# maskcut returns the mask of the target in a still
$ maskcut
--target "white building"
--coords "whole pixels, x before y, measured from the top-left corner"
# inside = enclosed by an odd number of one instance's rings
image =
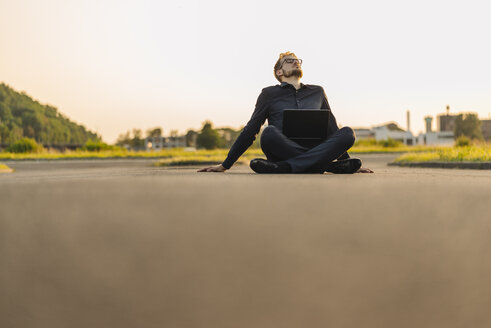
[[[409,131],[405,131],[397,126],[395,123],[390,123],[381,126],[373,127],[372,130],[377,141],[384,140],[392,139],[403,143],[406,145],[414,145],[416,141],[414,135]]]
[[[165,137],[159,136],[161,137],[149,137],[145,138],[145,150],[150,151],[157,151],[162,149],[167,148],[186,147],[186,140],[185,136]]]
[[[449,146],[453,146],[454,142],[454,135],[453,131],[440,131],[436,132],[432,132],[420,133],[417,138],[417,143],[420,145],[434,145]]]
[[[372,130],[368,128],[353,128],[354,131],[356,136],[356,139],[361,139],[359,140],[366,139],[373,139],[375,136]]]
[[[420,133],[417,138],[417,143],[420,145],[431,145],[452,146],[454,143],[454,134],[452,130],[438,131],[432,131],[432,122],[433,118],[430,116],[425,116],[425,125],[426,133]],[[440,123],[438,125],[439,129],[444,125]],[[441,118],[444,116],[440,116],[438,122],[441,122]],[[447,105],[447,115],[449,108]]]

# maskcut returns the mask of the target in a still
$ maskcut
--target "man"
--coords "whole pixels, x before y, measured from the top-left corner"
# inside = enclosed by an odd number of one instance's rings
[[[322,173],[326,172],[341,173],[374,173],[369,169],[361,168],[361,160],[349,157],[347,150],[353,145],[355,138],[353,130],[348,127],[338,128],[335,117],[330,113],[327,139],[317,146],[309,148],[300,145],[292,141],[282,134],[283,113],[284,109],[330,109],[325,93],[322,87],[314,85],[307,85],[300,83],[303,73],[301,68],[302,60],[297,58],[295,54],[290,52],[281,53],[274,67],[275,78],[282,84],[264,88],[258,98],[255,109],[251,118],[231,148],[225,161],[221,164],[201,169],[197,172],[223,172],[230,168],[243,153],[250,147],[264,122],[268,118],[268,125],[263,131],[261,137],[261,147],[267,158],[266,160],[258,158],[251,161],[249,166],[257,173]]]

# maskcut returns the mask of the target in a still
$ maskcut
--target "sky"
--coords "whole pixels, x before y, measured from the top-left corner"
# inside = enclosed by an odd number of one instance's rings
[[[491,118],[491,44],[488,39],[491,25],[488,15],[491,5],[484,1],[419,0],[409,1],[311,1],[266,1],[184,0],[180,1],[46,0],[0,0],[0,81],[19,91],[24,91],[41,103],[53,105],[71,119],[102,135],[104,141],[114,143],[119,135],[134,128],[147,129],[161,126],[166,136],[172,130],[200,129],[204,120],[211,120],[215,127],[228,126],[238,128],[247,124],[261,89],[277,83],[273,75],[273,67],[280,52],[291,51],[303,60],[303,83],[321,85],[326,91],[332,110],[341,126],[366,127],[393,121],[406,128],[406,110],[411,111],[411,131],[416,134],[424,129],[424,116],[443,113],[447,104],[452,112],[477,112],[480,118]]]

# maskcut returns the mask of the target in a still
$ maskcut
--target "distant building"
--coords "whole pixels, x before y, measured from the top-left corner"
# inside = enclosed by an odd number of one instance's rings
[[[352,130],[354,130],[356,137],[356,139],[364,140],[365,139],[373,139],[375,138],[375,134],[371,129],[367,128],[355,128]]]
[[[454,143],[454,135],[453,131],[435,131],[437,132],[432,132],[420,133],[417,138],[417,144],[422,145],[431,145],[452,146]]]
[[[491,119],[482,119],[484,120],[480,120],[481,124],[481,131],[483,136],[486,141],[490,141],[491,139]]]
[[[406,131],[401,128],[394,122],[390,122],[388,123],[370,128],[363,128],[361,127],[353,129],[358,140],[374,139],[378,141],[392,139],[403,143],[407,145],[412,145],[416,141],[414,137],[410,131]]]
[[[457,115],[451,115],[450,112],[450,107],[448,104],[446,107],[446,113],[437,115],[437,121],[436,119],[437,125],[437,131],[451,131],[453,132],[455,128],[455,119],[459,116]]]
[[[449,146],[453,145],[454,141],[454,134],[453,129],[454,123],[453,119],[449,119],[449,117],[455,117],[448,115],[449,107],[447,105],[447,115],[443,116],[438,116],[437,123],[438,126],[437,131],[432,131],[432,124],[433,116],[427,116],[424,118],[425,122],[425,133],[420,133],[417,137],[417,144],[422,145],[434,145]],[[449,126],[452,126],[452,130],[448,130],[440,131],[441,125],[442,121],[444,128],[449,129]],[[441,118],[443,117],[443,121]]]
[[[415,143],[415,139],[413,135],[410,131],[406,131],[399,127],[396,123],[391,122],[380,126],[373,127],[372,130],[374,134],[377,141],[381,140],[385,140],[392,139],[403,143],[406,145],[412,145]]]
[[[160,136],[158,137],[149,137],[145,138],[145,150],[150,151],[157,151],[162,149],[167,148],[186,147],[186,136],[180,136],[164,137]]]
[[[410,112],[407,110],[407,130],[404,130],[395,123],[392,122],[370,128],[359,127],[354,129],[357,140],[370,139],[374,139],[378,141],[383,140],[391,139],[402,142],[407,145],[430,145],[453,146],[455,138],[454,134],[456,118],[463,113],[455,114],[450,114],[450,106],[446,105],[446,113],[437,115],[436,123],[437,127],[436,131],[432,130],[433,116],[427,116],[424,118],[425,124],[425,133],[421,133],[417,136],[413,136],[410,130]],[[488,141],[491,140],[491,118],[480,120],[483,138]]]
[[[455,128],[455,120],[458,116],[459,115],[440,114],[438,115],[437,116],[437,131],[451,131],[453,132]]]
[[[464,113],[454,114],[450,114],[450,108],[447,104],[446,113],[437,115],[437,133],[436,138],[433,136],[429,136],[425,139],[427,144],[431,144],[435,142],[434,140],[439,140],[439,141],[435,143],[450,143],[450,139],[452,139],[452,144],[454,138],[453,134],[455,129],[455,121],[457,117]],[[491,140],[491,119],[480,119],[481,125],[481,131],[484,139],[488,141]]]

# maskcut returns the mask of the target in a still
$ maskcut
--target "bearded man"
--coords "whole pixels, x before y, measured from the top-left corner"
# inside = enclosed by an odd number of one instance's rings
[[[348,174],[357,172],[366,173],[373,173],[371,169],[361,168],[361,160],[356,158],[350,158],[347,152],[355,142],[355,132],[349,127],[338,128],[336,120],[330,109],[326,95],[322,87],[300,83],[303,73],[301,68],[302,62],[293,52],[281,53],[274,67],[274,76],[281,84],[264,88],[259,96],[253,113],[249,121],[232,146],[226,159],[221,164],[201,169],[197,172],[223,172],[230,168],[238,159],[252,144],[267,118],[269,124],[262,132],[260,141],[262,150],[268,159],[255,158],[250,163],[251,169],[257,173],[322,173],[327,172]],[[284,109],[316,109],[329,110],[329,120],[327,138],[321,143],[311,148],[300,145],[286,137],[282,132],[283,120],[283,113]]]

